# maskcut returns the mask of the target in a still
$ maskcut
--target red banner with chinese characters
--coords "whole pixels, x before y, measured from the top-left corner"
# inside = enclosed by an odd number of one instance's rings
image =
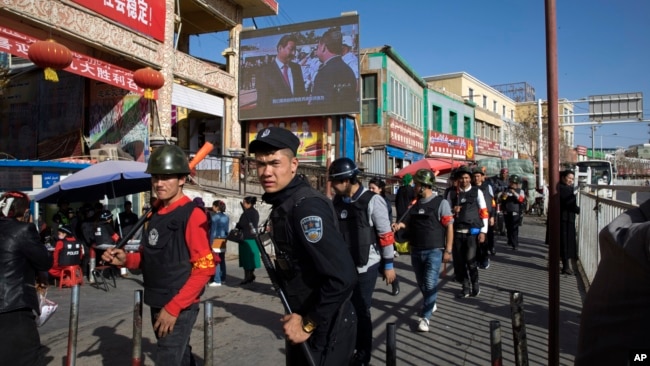
[[[514,158],[514,151],[505,149],[502,149],[501,152],[501,156],[502,160],[505,160]]]
[[[72,1],[96,12],[114,21],[127,27],[150,36],[159,41],[164,41],[165,15],[165,1],[155,0],[72,0]]]
[[[497,142],[488,140],[480,137],[476,137],[476,153],[484,155],[497,156],[501,156],[501,151],[500,144]]]
[[[120,88],[137,93],[142,94],[144,90],[137,86],[133,80],[133,72],[131,71],[76,52],[72,52],[73,60],[70,66],[64,69],[65,71],[91,79],[99,81]],[[28,52],[29,46],[39,40],[37,39],[5,27],[0,26],[0,52],[5,52],[23,58],[28,59]],[[157,99],[157,92],[155,96]]]
[[[413,152],[422,153],[424,152],[424,136],[423,132],[413,127],[391,118],[389,120],[389,144],[393,146],[400,147]]]
[[[429,145],[427,155],[429,156],[448,157],[461,160],[463,159],[468,160],[473,160],[475,150],[473,140],[453,135],[433,131],[430,132]]]

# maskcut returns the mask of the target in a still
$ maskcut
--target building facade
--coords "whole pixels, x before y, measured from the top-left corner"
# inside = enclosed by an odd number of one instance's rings
[[[74,143],[92,148],[108,143],[118,145],[131,153],[138,160],[145,160],[149,145],[158,142],[167,142],[181,136],[177,144],[188,149],[209,138],[215,139],[220,154],[241,147],[242,136],[237,111],[238,37],[244,18],[259,16],[278,15],[278,3],[274,0],[237,0],[139,1],[133,6],[127,6],[125,2],[84,0],[58,1],[50,0],[24,2],[0,1],[0,51],[27,60],[29,46],[38,40],[53,39],[73,52],[73,63],[59,74],[69,73],[67,85],[58,87],[43,82],[36,85],[37,89],[53,88],[59,97],[58,103],[23,130],[33,130],[35,148],[22,158],[43,158],[37,146],[45,142],[38,136],[46,136],[53,141],[60,141],[69,133]],[[229,33],[229,45],[221,53],[226,61],[224,65],[204,61],[190,55],[189,36],[222,31]],[[162,72],[166,84],[157,91],[156,100],[153,104],[139,97],[142,91],[133,81],[133,72],[147,66]],[[3,110],[20,110],[24,112],[2,117],[18,121],[29,115],[30,108],[14,104],[9,109],[3,104]],[[75,115],[51,113],[53,109],[62,110],[76,106]],[[41,134],[39,130],[50,129],[55,124],[61,134]],[[9,83],[8,93],[16,97],[21,91]]]

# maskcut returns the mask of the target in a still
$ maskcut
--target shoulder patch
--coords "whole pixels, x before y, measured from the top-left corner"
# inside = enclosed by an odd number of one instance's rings
[[[300,222],[304,236],[308,242],[313,243],[319,242],[323,235],[322,219],[318,216],[308,216],[303,218]]]

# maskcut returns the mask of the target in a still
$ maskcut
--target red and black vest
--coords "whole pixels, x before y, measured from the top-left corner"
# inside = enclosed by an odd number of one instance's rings
[[[83,246],[82,243],[73,237],[62,239],[63,247],[59,253],[58,258],[58,266],[61,267],[68,266],[79,265],[81,261],[82,250]]]
[[[180,290],[187,281],[191,273],[192,265],[190,261],[190,255],[185,238],[186,227],[192,212],[197,206],[193,202],[189,202],[164,215],[158,214],[153,215],[146,230],[144,231],[141,244],[143,249],[141,265],[145,290],[144,301],[148,306],[160,308],[166,305]]]

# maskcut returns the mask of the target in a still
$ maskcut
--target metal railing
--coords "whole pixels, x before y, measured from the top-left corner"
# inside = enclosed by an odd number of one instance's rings
[[[580,208],[580,214],[577,221],[578,255],[589,284],[593,281],[600,260],[599,235],[600,231],[617,217],[631,208],[638,207],[637,196],[639,192],[650,192],[650,187],[641,186],[587,185],[578,193],[578,204]],[[607,190],[612,190],[611,198],[607,198]]]

